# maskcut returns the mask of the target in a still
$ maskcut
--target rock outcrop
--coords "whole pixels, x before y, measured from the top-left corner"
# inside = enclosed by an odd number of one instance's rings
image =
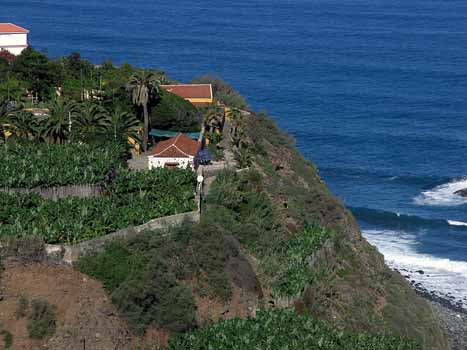
[[[467,187],[466,189],[462,189],[455,192],[454,194],[464,197],[466,197],[467,199]]]

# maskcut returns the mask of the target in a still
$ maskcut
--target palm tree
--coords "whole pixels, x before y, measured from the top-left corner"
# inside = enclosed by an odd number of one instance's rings
[[[118,106],[112,113],[107,114],[105,121],[105,127],[108,132],[112,134],[115,141],[119,138],[126,139],[132,138],[134,140],[140,142],[140,131],[142,127],[141,122],[132,114],[128,112],[124,111]]]
[[[9,125],[8,130],[15,136],[19,138],[23,138],[29,140],[33,139],[40,136],[41,132],[41,127],[38,119],[31,113],[27,111],[23,110],[18,110],[9,114]]]
[[[143,108],[144,125],[143,138],[143,150],[147,152],[149,125],[148,104],[159,95],[159,86],[160,84],[153,72],[146,70],[140,70],[132,75],[127,84],[127,88],[132,94],[132,100],[135,105]]]
[[[241,141],[244,135],[244,133],[242,127],[242,115],[240,110],[236,108],[234,108],[230,110],[229,115],[231,124],[230,133],[231,141],[234,146],[235,147],[239,147]]]
[[[9,119],[10,115],[16,111],[16,110],[9,101],[5,100],[0,103],[0,138],[2,138],[4,142],[5,141],[7,136],[5,135],[8,131],[9,123]]]
[[[222,108],[216,104],[211,104],[206,110],[204,116],[204,124],[208,129],[209,132],[220,131],[222,128],[224,120],[224,114]]]
[[[78,105],[76,116],[74,120],[73,128],[73,132],[79,134],[81,139],[85,139],[87,137],[91,137],[97,134],[105,129],[106,125],[106,119],[108,118],[108,114],[106,110],[101,106],[92,101],[85,101]]]
[[[72,130],[72,124],[78,112],[77,104],[73,100],[67,101],[62,98],[56,98],[51,104],[49,109],[51,114],[46,118],[44,128],[44,136],[49,138],[56,143],[64,143],[69,137]]]

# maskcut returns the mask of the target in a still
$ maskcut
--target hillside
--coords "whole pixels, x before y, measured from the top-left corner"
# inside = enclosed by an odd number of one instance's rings
[[[254,159],[254,167],[261,173],[264,180],[265,189],[278,211],[280,218],[289,234],[300,230],[308,222],[318,223],[337,232],[310,260],[311,269],[317,269],[321,272],[308,286],[299,300],[300,309],[308,311],[317,316],[347,329],[362,330],[381,333],[389,333],[421,338],[428,348],[439,349],[447,349],[446,341],[427,302],[415,294],[401,275],[392,271],[385,265],[383,256],[362,237],[358,225],[349,211],[331,194],[319,176],[315,166],[303,158],[295,148],[293,140],[276,128],[272,121],[265,116],[258,115],[246,119],[244,129],[248,135]]]
[[[447,350],[446,340],[428,304],[412,291],[403,277],[387,268],[382,255],[365,241],[353,216],[328,190],[312,163],[303,159],[291,138],[280,131],[266,115],[247,112],[244,99],[219,78],[203,77],[194,80],[211,84],[217,103],[196,107],[183,98],[157,92],[161,81],[168,81],[162,72],[143,70],[126,65],[116,67],[110,62],[97,66],[75,55],[53,61],[30,48],[4,68],[20,81],[15,100],[4,96],[0,104],[1,149],[0,198],[0,346],[10,349],[81,349],[85,345],[97,349],[206,349],[215,333],[218,347],[248,349],[250,340],[262,350],[287,349],[289,337],[297,346],[336,350],[366,349],[393,350]],[[189,169],[164,169],[189,163],[163,163],[151,170],[147,152],[138,153],[160,140],[149,142],[149,118],[153,127],[189,131],[202,130],[207,148],[216,163],[206,174],[204,185],[197,185],[197,174]],[[41,116],[35,116],[23,101],[30,90],[40,98]],[[196,209],[195,218],[174,226],[171,216],[189,214]],[[146,102],[134,98],[142,85],[152,91]],[[125,162],[130,157],[145,169],[135,170]],[[36,62],[36,71],[25,75],[30,62]],[[83,73],[91,79],[84,86],[78,83]],[[102,76],[102,89],[96,89],[98,76]],[[194,153],[201,163],[203,151]],[[154,219],[162,220],[153,227]]]

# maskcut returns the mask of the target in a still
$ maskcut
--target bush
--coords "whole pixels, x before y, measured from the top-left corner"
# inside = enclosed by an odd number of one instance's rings
[[[261,191],[256,182],[250,182],[249,179],[254,176],[255,171],[248,171],[240,175],[232,173],[228,173],[219,174],[212,186],[208,197],[206,198],[207,206],[205,213],[206,220],[210,220],[218,224],[240,241],[240,243],[248,248],[251,253],[261,256],[268,256],[273,250],[277,243],[281,240],[282,234],[277,223],[276,213],[270,200],[265,193]],[[222,215],[222,219],[218,218]]]
[[[18,320],[26,316],[29,308],[29,300],[26,294],[22,293],[19,298],[18,303],[17,309],[15,313],[16,315],[16,319]]]
[[[143,271],[125,280],[112,294],[112,300],[122,315],[137,333],[142,333],[152,322],[158,327],[177,332],[184,331],[192,328],[196,325],[195,318],[195,304],[192,296],[189,290],[178,283],[174,274],[170,272],[166,263],[161,259],[154,257],[148,267]]]
[[[226,268],[229,258],[239,255],[239,250],[225,234],[222,228],[206,222],[198,224],[170,228],[168,232],[148,232],[125,241],[115,241],[106,246],[102,253],[81,258],[75,266],[78,270],[102,281],[118,310],[137,333],[141,333],[152,323],[159,327],[175,331],[182,331],[193,328],[196,324],[195,319],[195,305],[191,291],[185,285],[187,281],[194,281],[193,289],[197,290],[225,301],[230,299],[232,291]]]
[[[40,299],[36,299],[31,301],[31,311],[28,317],[27,329],[30,337],[36,339],[43,339],[51,336],[55,333],[57,320],[56,315],[56,306],[50,304],[48,301]]]
[[[421,350],[422,346],[418,342],[400,337],[348,332],[333,328],[322,322],[308,316],[299,316],[292,310],[260,311],[255,318],[224,320],[187,334],[179,335],[173,335],[169,340],[168,350],[232,349],[241,350],[261,349],[274,350],[299,349],[343,350],[356,349],[387,350]]]
[[[0,330],[0,335],[3,337],[4,347],[6,350],[10,349],[13,343],[13,335],[7,330],[2,330],[1,332]]]
[[[201,115],[197,109],[188,101],[176,95],[161,89],[160,95],[160,99],[158,103],[151,111],[150,118],[151,126],[158,129],[169,130],[184,132],[195,132],[200,130],[201,124]]]
[[[276,253],[283,262],[282,264],[285,268],[283,272],[279,275],[278,281],[274,284],[274,292],[281,296],[294,297],[299,297],[306,287],[313,279],[314,273],[309,266],[309,259],[316,251],[320,249],[326,240],[331,237],[332,233],[328,230],[317,226],[310,226],[292,236],[279,247],[279,251]]]
[[[101,281],[105,289],[111,293],[116,289],[130,276],[136,273],[145,267],[146,262],[144,256],[135,254],[133,254],[123,242],[111,242],[102,253],[83,257],[74,266],[81,272]]]

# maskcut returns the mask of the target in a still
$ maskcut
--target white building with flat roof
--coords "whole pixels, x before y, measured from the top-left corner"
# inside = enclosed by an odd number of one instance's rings
[[[24,49],[28,47],[28,34],[30,32],[26,29],[11,23],[0,23],[0,50],[6,50],[15,55],[19,55]]]

